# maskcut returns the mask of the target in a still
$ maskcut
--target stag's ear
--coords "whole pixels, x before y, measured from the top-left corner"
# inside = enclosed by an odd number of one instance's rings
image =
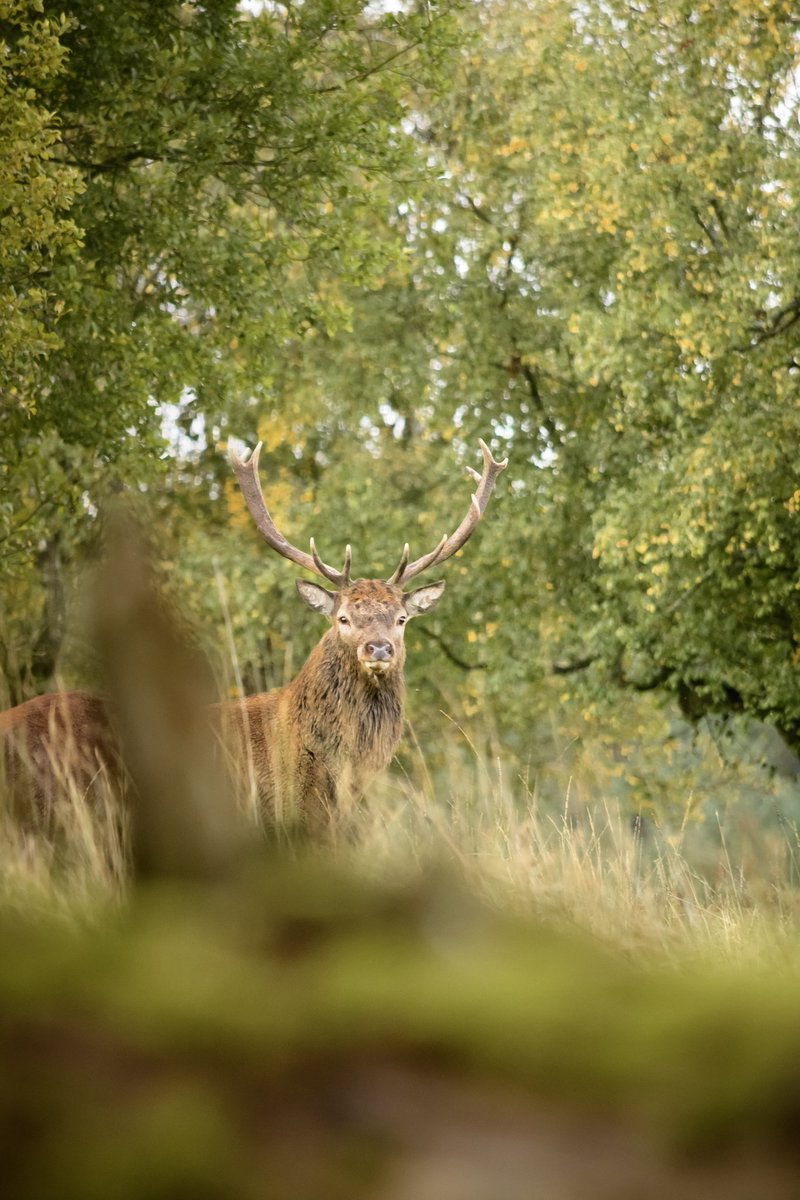
[[[336,598],[336,594],[317,584],[306,580],[298,579],[296,583],[297,590],[304,603],[310,608],[327,616],[332,614]]]
[[[426,613],[433,609],[441,597],[445,587],[445,582],[441,581],[436,583],[425,585],[405,595],[404,602],[408,616],[412,617]]]

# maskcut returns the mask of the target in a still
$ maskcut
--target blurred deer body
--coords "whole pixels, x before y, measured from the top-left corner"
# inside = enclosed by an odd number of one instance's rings
[[[238,773],[253,785],[262,819],[298,822],[315,831],[324,828],[337,806],[352,804],[393,757],[403,730],[404,664],[404,628],[408,619],[430,611],[444,593],[444,581],[405,592],[401,585],[456,553],[473,533],[506,461],[496,462],[482,441],[483,474],[468,469],[478,484],[462,524],[431,551],[409,563],[409,546],[405,546],[397,569],[387,580],[350,579],[351,550],[347,547],[341,572],[321,561],[312,538],[310,554],[293,547],[277,529],[266,506],[258,477],[259,445],[247,461],[231,454],[233,466],[257,529],[273,550],[334,585],[335,591],[305,579],[296,581],[303,603],[330,619],[330,626],[292,682],[274,691],[212,706],[209,713],[213,731],[223,739]],[[65,781],[85,792],[100,777],[117,781],[121,768],[111,706],[99,698],[76,692],[40,697],[0,715],[0,733],[5,735],[5,771],[13,786],[25,771],[36,809],[44,813]]]
[[[0,734],[4,750],[1,779],[14,816],[25,824],[49,828],[57,797],[74,789],[84,796],[100,783],[118,781],[120,768],[116,739],[107,701],[83,691],[44,694],[0,714]]]

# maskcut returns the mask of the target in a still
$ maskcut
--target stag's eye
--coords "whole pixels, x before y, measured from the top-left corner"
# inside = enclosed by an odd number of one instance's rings
[[[350,626],[350,621],[348,617],[344,615],[340,615],[338,619],[339,623],[344,626]]]
[[[402,626],[407,622],[407,615],[401,614],[397,619],[397,625]]]

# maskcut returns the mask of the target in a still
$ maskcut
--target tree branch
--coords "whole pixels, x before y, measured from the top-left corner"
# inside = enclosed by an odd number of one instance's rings
[[[551,670],[554,675],[566,675],[579,672],[588,668],[596,660],[597,656],[592,654],[587,654],[574,660],[555,662],[551,664]]]
[[[768,322],[764,321],[758,322],[753,326],[754,333],[749,342],[736,348],[741,352],[748,351],[782,334],[794,326],[800,319],[800,297],[796,297],[771,315]]]
[[[469,663],[459,657],[444,640],[440,635],[421,624],[419,631],[425,636],[437,643],[447,658],[455,665],[461,669],[467,671],[486,669],[487,664],[482,661],[474,663]]]
[[[485,210],[480,207],[476,201],[465,193],[460,191],[455,195],[460,208],[465,211],[469,210],[480,220],[494,229],[494,223]]]

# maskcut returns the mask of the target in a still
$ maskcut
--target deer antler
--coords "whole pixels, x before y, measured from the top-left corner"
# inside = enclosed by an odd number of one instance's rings
[[[434,550],[409,563],[409,545],[405,544],[399,565],[386,582],[393,584],[404,584],[433,565],[439,565],[458,551],[468,540],[485,510],[499,474],[507,466],[508,458],[496,462],[485,442],[479,438],[479,443],[484,459],[483,471],[481,475],[471,467],[466,468],[479,485],[471,498],[470,508],[455,532],[448,537],[444,535]]]
[[[249,510],[261,535],[270,547],[286,558],[326,579],[338,588],[346,587],[350,583],[351,549],[349,543],[345,550],[344,564],[341,571],[337,571],[323,562],[317,552],[314,539],[310,539],[311,555],[290,544],[277,528],[270,514],[263,496],[258,473],[258,462],[262,444],[260,441],[248,459],[241,458],[233,450],[229,451],[232,464]]]

